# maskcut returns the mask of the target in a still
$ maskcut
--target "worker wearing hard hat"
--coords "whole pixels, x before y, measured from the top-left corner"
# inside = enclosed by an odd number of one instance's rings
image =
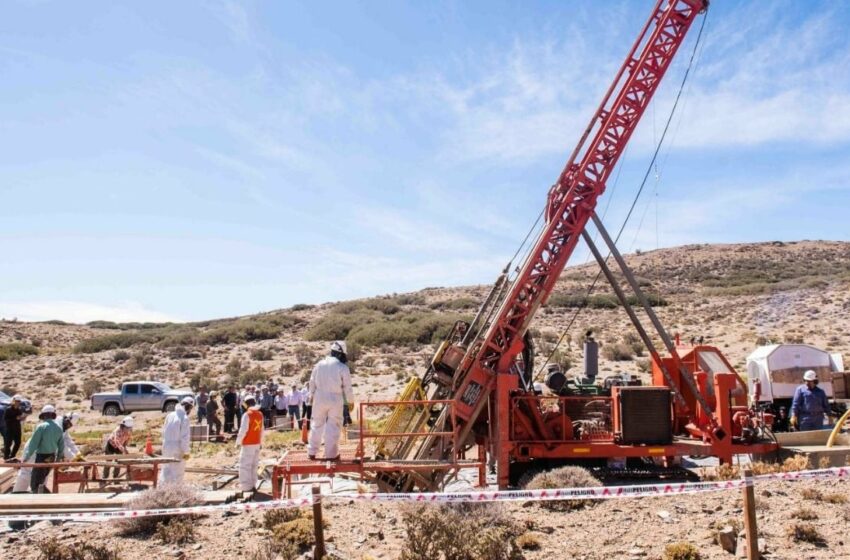
[[[63,461],[67,462],[74,461],[83,461],[83,456],[79,449],[71,437],[70,430],[80,417],[79,413],[72,413],[72,414],[57,418],[55,421],[63,430]],[[12,493],[22,493],[27,491],[30,487],[32,476],[32,468],[20,468],[18,471]],[[29,459],[25,457],[27,463]],[[29,441],[26,446],[29,447]]]
[[[104,453],[108,455],[119,454],[128,454],[127,445],[129,444],[134,425],[134,419],[130,416],[126,416],[108,437],[104,447]],[[104,476],[110,479],[110,470],[116,479],[121,471],[117,466],[113,468],[107,467],[104,470]]]
[[[353,394],[345,342],[337,341],[331,345],[330,355],[317,363],[312,371],[309,383],[309,400],[312,405],[308,451],[309,458],[314,460],[323,439],[325,447],[325,457],[330,460],[336,460],[340,457],[338,444],[343,422],[343,408],[353,406]]]
[[[256,488],[258,477],[258,468],[260,452],[263,436],[264,417],[254,395],[249,394],[245,396],[244,403],[248,408],[242,417],[236,440],[237,445],[241,446],[239,465],[239,478],[241,492],[253,492]]]
[[[177,462],[164,464],[161,471],[160,482],[165,483],[181,483],[184,477],[186,462],[189,458],[190,448],[190,416],[194,403],[194,398],[186,396],[175,409],[166,416],[162,434],[162,455],[166,458],[176,459]]]
[[[56,411],[54,406],[45,404],[39,415],[40,422],[33,433],[23,453],[24,462],[33,461],[37,463],[51,463],[64,456],[64,436],[62,428],[56,422]],[[42,487],[50,471],[50,468],[33,468],[29,487],[34,494],[42,491]]]
[[[808,370],[803,374],[804,384],[797,387],[792,402],[790,424],[802,431],[824,429],[824,416],[829,414],[830,408],[826,394],[818,385],[818,380],[816,372],[812,370]]]

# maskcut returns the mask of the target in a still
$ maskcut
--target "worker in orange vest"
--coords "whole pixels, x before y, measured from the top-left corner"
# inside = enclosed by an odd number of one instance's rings
[[[256,405],[256,398],[250,394],[244,398],[244,403],[248,408],[242,416],[236,443],[241,447],[239,467],[239,478],[241,492],[253,492],[256,488],[258,477],[258,467],[260,452],[263,436],[264,418],[259,406]]]

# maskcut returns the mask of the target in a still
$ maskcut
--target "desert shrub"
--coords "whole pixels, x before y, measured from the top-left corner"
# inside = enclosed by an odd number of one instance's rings
[[[208,365],[204,365],[191,375],[188,382],[192,391],[197,393],[201,387],[205,387],[209,390],[217,390],[219,385],[216,377],[213,377],[212,370]]]
[[[558,365],[561,369],[561,371],[565,372],[569,370],[573,365],[573,361],[569,354],[565,351],[560,350],[556,350],[551,356],[549,362]]]
[[[197,489],[187,484],[164,484],[157,487],[144,491],[133,497],[126,505],[126,509],[133,510],[165,509],[172,508],[189,507],[202,503],[202,497]],[[180,518],[177,516],[169,515],[144,517],[122,519],[117,522],[120,532],[125,536],[150,536],[156,532],[160,524],[168,524]]]
[[[818,519],[817,513],[810,509],[806,508],[799,508],[791,513],[791,517],[803,521],[812,521]]]
[[[573,466],[566,466],[540,473],[533,477],[525,487],[531,489],[585,488],[603,486],[600,481],[584,468]],[[540,506],[551,511],[566,511],[580,509],[593,504],[593,500],[550,500],[539,502]]]
[[[120,551],[111,549],[103,545],[87,542],[68,544],[61,543],[55,536],[36,543],[36,548],[39,554],[37,560],[121,560]]]
[[[289,308],[289,310],[294,312],[301,311],[309,310],[315,308],[315,306],[314,305],[306,304],[296,304]]]
[[[14,343],[8,343],[0,344],[0,361],[7,361],[16,360],[28,356],[36,355],[40,352],[37,347],[31,344],[12,342]]]
[[[276,338],[283,330],[300,325],[304,321],[289,315],[277,313],[255,317],[196,323],[186,325],[172,324],[124,324],[137,325],[136,329],[109,335],[94,337],[81,341],[72,350],[77,353],[94,353],[112,349],[127,348],[143,343],[154,344],[168,348],[181,346],[216,345],[232,343],[239,343]]]
[[[819,501],[823,501],[824,497],[823,493],[819,489],[813,488],[803,488],[800,492],[801,496],[806,500]]]
[[[453,505],[409,505],[402,510],[402,522],[407,534],[400,556],[400,560],[469,560],[478,559],[499,560],[518,560],[523,557],[516,540],[521,531],[517,524],[503,514],[501,508],[491,504],[457,504]]]
[[[281,514],[279,519],[285,519],[274,524],[270,529],[272,533],[271,538],[280,554],[285,558],[293,558],[309,549],[315,544],[314,523],[312,514],[296,508],[289,515]],[[327,521],[323,519],[323,527],[327,527]]]
[[[295,520],[301,516],[301,510],[292,508],[285,508],[281,509],[275,509],[267,510],[263,515],[263,527],[270,531],[274,529],[279,524]]]
[[[614,343],[612,344],[607,344],[603,346],[602,351],[603,357],[611,361],[628,361],[634,359],[634,353],[631,347],[623,343]]]
[[[148,333],[130,332],[117,333],[119,334],[101,336],[85,339],[76,344],[72,350],[76,353],[96,353],[104,351],[122,348],[128,348],[138,344],[154,342],[155,338]]]
[[[79,387],[77,383],[72,382],[67,386],[66,391],[66,396],[70,396],[75,395],[79,393]]]
[[[272,359],[274,355],[273,350],[266,348],[255,348],[250,351],[250,355],[251,359],[259,361],[268,361]]]
[[[93,328],[119,330],[125,331],[128,330],[142,330],[161,329],[173,325],[173,323],[159,323],[147,322],[141,323],[137,322],[117,323],[110,321],[97,320],[86,323],[86,326]]]
[[[195,525],[192,519],[185,517],[176,517],[168,522],[159,523],[156,528],[155,532],[155,536],[165,544],[183,544],[195,541]]]
[[[426,302],[425,297],[419,294],[403,294],[392,297],[394,302],[399,305],[424,305]]]
[[[821,544],[825,541],[815,525],[808,523],[794,523],[786,529],[787,536],[794,542],[807,542],[813,544]]]
[[[542,547],[539,537],[533,533],[528,532],[521,535],[516,539],[516,543],[519,548],[523,550],[538,550]]]
[[[144,348],[144,349],[134,352],[126,362],[124,367],[127,372],[133,372],[146,369],[154,364],[154,357],[149,348]]]
[[[335,311],[328,314],[312,325],[305,333],[305,339],[312,341],[323,341],[344,340],[354,327],[374,322],[380,319],[380,315],[376,313],[365,310],[358,310],[354,312],[346,313]]]
[[[700,560],[701,556],[697,547],[692,544],[685,542],[668,544],[665,548],[662,558],[664,560]]]
[[[82,394],[86,399],[91,398],[92,395],[101,391],[102,389],[102,385],[101,381],[95,378],[88,378],[83,381],[82,386]]]
[[[833,504],[838,505],[842,505],[848,503],[848,498],[845,494],[837,493],[831,493],[823,496],[823,501]]]
[[[458,311],[478,308],[480,304],[477,299],[469,297],[456,298],[456,299],[440,301],[432,303],[429,307],[436,310],[451,310]]]
[[[131,353],[127,351],[122,349],[123,350],[117,350],[112,356],[113,361],[118,362],[123,362],[129,360],[131,356]]]

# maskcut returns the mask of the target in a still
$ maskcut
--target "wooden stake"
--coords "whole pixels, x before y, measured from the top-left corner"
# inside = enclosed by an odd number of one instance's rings
[[[760,556],[758,548],[758,534],[755,505],[754,485],[750,484],[743,488],[743,505],[745,517],[745,530],[747,549],[747,560],[758,560]],[[745,480],[752,482],[752,471],[746,468],[743,472]]]
[[[322,513],[320,487],[317,483],[312,486],[313,507],[314,529],[316,542],[314,550],[313,558],[319,560],[325,556],[325,547],[323,531]]]

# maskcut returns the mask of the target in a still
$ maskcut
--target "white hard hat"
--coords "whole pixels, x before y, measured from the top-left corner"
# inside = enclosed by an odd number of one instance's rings
[[[195,401],[192,397],[186,396],[188,397],[184,397],[181,401],[181,404],[186,405],[194,406]]]
[[[73,424],[74,423],[80,418],[80,414],[75,412],[74,413],[68,414],[63,417]]]
[[[23,398],[20,394],[17,394],[12,397],[12,401],[22,402]]]
[[[817,381],[817,375],[815,371],[813,370],[808,370],[803,374],[803,379],[806,381]]]
[[[132,429],[134,426],[134,421],[133,417],[129,416],[127,416],[121,421],[121,425]]]
[[[345,341],[334,341],[331,345],[331,351],[341,352],[342,353],[347,353],[347,347]]]
[[[49,404],[42,407],[40,414],[46,414],[51,413],[55,414],[56,410],[54,406]]]

